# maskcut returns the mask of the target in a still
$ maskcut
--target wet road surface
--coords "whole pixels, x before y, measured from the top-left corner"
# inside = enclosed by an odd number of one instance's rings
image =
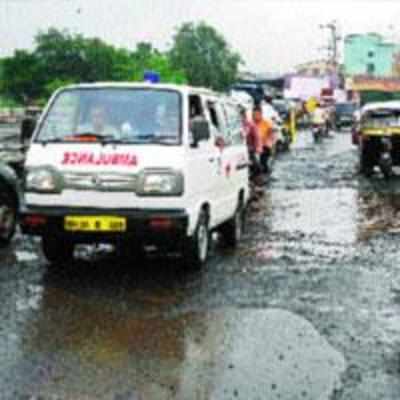
[[[108,252],[81,250],[81,260],[67,268],[46,265],[36,241],[19,235],[9,249],[0,252],[0,399],[36,398],[51,399],[197,399],[325,399],[329,400],[400,399],[400,298],[399,253],[400,177],[387,184],[378,176],[369,181],[358,176],[356,165],[357,154],[350,144],[350,133],[340,133],[316,147],[305,133],[290,153],[280,156],[264,197],[251,207],[249,226],[245,239],[237,251],[232,252],[215,245],[212,258],[205,269],[196,273],[181,270],[173,259],[152,258],[142,265],[122,266]]]

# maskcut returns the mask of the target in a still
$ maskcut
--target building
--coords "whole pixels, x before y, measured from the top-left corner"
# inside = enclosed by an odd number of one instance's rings
[[[344,67],[346,76],[365,75],[379,77],[385,77],[400,76],[400,70],[399,65],[400,57],[400,45],[387,41],[380,34],[374,33],[368,33],[366,34],[352,34],[345,37],[344,46]]]
[[[295,69],[296,74],[304,76],[313,77],[332,75],[335,71],[335,66],[331,63],[325,60],[316,60],[297,65]]]

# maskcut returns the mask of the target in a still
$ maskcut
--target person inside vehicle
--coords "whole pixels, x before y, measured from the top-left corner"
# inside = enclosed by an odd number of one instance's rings
[[[260,159],[261,168],[264,173],[270,173],[269,163],[272,153],[274,142],[273,124],[269,119],[263,118],[262,108],[258,106],[254,108],[253,113],[253,122],[257,128],[260,139],[260,146],[261,150]]]
[[[190,96],[189,115],[189,142],[192,146],[193,142],[194,144],[192,130],[193,124],[199,121],[201,122],[206,120],[204,113],[203,108],[200,97],[196,96]]]
[[[108,118],[106,110],[103,105],[96,104],[91,107],[89,113],[89,121],[80,127],[78,133],[82,134],[86,133],[106,136],[114,136],[118,133],[115,127],[109,124],[108,123]]]

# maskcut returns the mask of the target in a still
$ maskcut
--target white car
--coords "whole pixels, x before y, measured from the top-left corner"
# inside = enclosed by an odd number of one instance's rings
[[[233,90],[230,92],[230,96],[242,107],[249,113],[249,119],[251,116],[251,114],[254,107],[254,101],[252,97],[247,93],[243,91],[237,91]]]
[[[273,126],[273,130],[275,135],[277,148],[278,151],[284,148],[285,138],[283,132],[283,122],[281,117],[278,112],[273,105],[263,101],[261,104],[262,113],[264,118],[268,119],[272,122]]]
[[[191,265],[201,266],[208,258],[211,232],[218,229],[230,245],[236,245],[242,234],[245,210],[249,195],[247,147],[244,142],[238,107],[233,100],[208,90],[176,85],[116,83],[99,83],[70,86],[57,91],[50,100],[36,129],[27,155],[25,189],[26,206],[22,212],[21,225],[24,233],[41,236],[43,252],[50,262],[57,263],[72,260],[75,244],[111,242],[118,245],[123,254],[137,256],[145,245],[180,249]]]

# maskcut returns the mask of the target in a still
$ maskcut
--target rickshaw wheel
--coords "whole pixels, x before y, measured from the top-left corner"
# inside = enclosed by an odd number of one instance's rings
[[[361,148],[360,157],[360,171],[364,176],[369,177],[372,175],[374,166],[374,161],[371,156],[370,152],[364,146]]]

